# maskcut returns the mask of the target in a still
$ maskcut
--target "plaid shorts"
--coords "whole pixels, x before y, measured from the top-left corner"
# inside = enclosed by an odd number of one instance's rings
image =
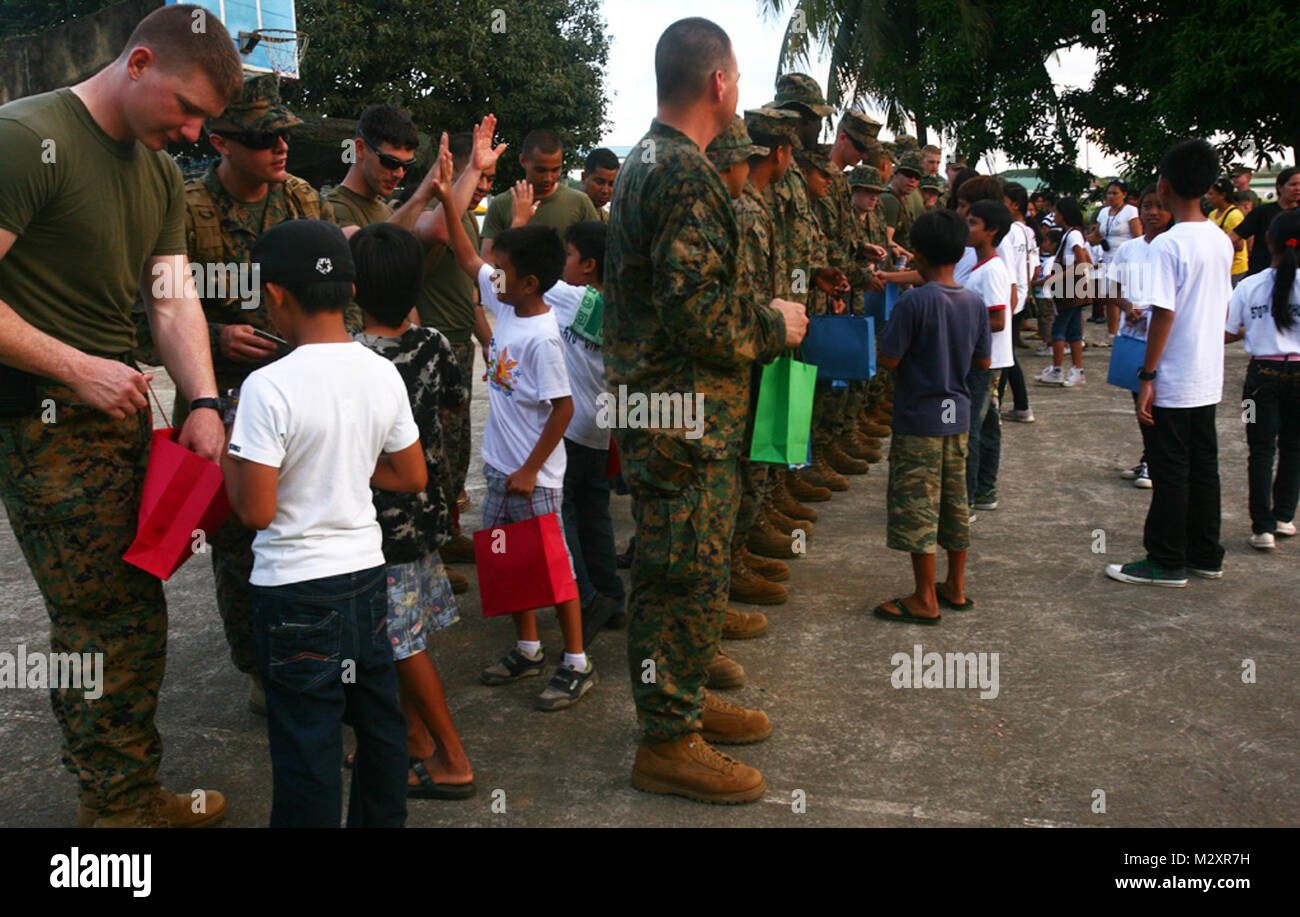
[[[560,518],[563,499],[563,489],[535,486],[529,498],[516,494],[507,494],[505,484],[508,475],[485,463],[484,469],[487,491],[483,501],[483,528],[490,528],[548,514],[555,514]],[[565,547],[571,574],[575,576],[572,559],[566,542]]]
[[[891,439],[887,499],[887,547],[915,554],[934,554],[937,545],[946,550],[958,551],[969,549],[969,507],[967,501],[965,468],[968,449],[968,433],[945,436],[926,436],[894,433]]]

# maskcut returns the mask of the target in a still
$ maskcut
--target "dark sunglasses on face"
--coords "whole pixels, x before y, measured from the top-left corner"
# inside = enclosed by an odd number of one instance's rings
[[[845,135],[849,140],[854,149],[860,154],[864,154],[869,151],[869,146],[859,142],[853,137],[846,133]]]
[[[286,128],[276,131],[240,132],[214,131],[217,135],[237,143],[251,150],[265,150],[270,149],[278,145],[280,141],[288,142],[289,132]]]
[[[382,167],[390,171],[407,170],[416,164],[418,157],[413,157],[403,160],[389,154],[379,152],[377,144],[364,136],[359,137],[365,142],[370,151],[379,161]]]

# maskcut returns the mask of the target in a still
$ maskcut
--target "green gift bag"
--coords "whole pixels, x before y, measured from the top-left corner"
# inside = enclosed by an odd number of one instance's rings
[[[809,444],[814,392],[817,376],[817,367],[783,356],[762,368],[749,460],[784,465],[798,465],[808,461]]]

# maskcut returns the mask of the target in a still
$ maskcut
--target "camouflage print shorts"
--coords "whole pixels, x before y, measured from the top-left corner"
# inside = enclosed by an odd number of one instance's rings
[[[966,550],[969,546],[969,508],[967,503],[965,467],[968,450],[968,433],[945,436],[927,436],[894,433],[892,437],[889,456],[889,479],[887,497],[887,547],[915,554],[934,554],[937,546],[950,551]]]

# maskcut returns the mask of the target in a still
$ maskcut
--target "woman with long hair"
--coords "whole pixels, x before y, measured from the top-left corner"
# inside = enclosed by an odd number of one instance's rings
[[[1225,336],[1227,343],[1245,338],[1245,349],[1251,356],[1243,389],[1243,409],[1247,421],[1249,501],[1252,531],[1248,544],[1261,551],[1275,548],[1275,535],[1295,536],[1294,517],[1300,493],[1300,320],[1300,281],[1297,277],[1297,249],[1300,244],[1300,209],[1282,211],[1270,224],[1266,237],[1272,256],[1271,266],[1241,281],[1230,299]],[[1278,468],[1274,477],[1274,458]]]
[[[1054,267],[1059,269],[1048,282],[1052,285],[1056,314],[1051,331],[1052,366],[1045,368],[1036,381],[1069,387],[1085,383],[1082,365],[1083,339],[1083,308],[1092,300],[1090,295],[1078,295],[1090,289],[1090,282],[1084,282],[1093,261],[1085,238],[1083,215],[1075,198],[1063,197],[1057,201],[1054,211],[1056,227],[1062,231],[1062,238],[1054,260]],[[1070,346],[1072,365],[1068,373],[1063,374],[1064,351],[1066,343]]]

